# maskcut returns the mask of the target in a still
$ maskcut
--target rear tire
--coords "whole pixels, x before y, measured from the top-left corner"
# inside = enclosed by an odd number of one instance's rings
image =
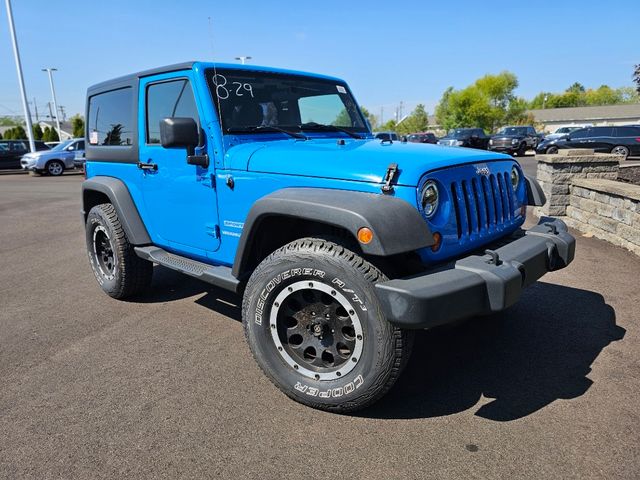
[[[123,299],[137,295],[146,289],[151,283],[153,268],[153,263],[142,259],[135,254],[134,247],[130,244],[115,210],[112,204],[101,204],[91,208],[86,221],[86,235],[87,251],[92,269],[97,280],[104,292],[113,298]]]
[[[521,156],[522,157],[526,155],[527,146],[524,143],[520,145],[517,152],[516,153],[517,156]]]
[[[611,153],[613,154],[620,155],[626,160],[630,153],[630,151],[628,147],[619,145],[621,146],[616,146],[612,149]]]
[[[387,279],[378,269],[344,246],[323,239],[305,238],[290,243],[270,255],[254,271],[245,290],[242,315],[246,338],[255,360],[269,379],[290,398],[311,407],[334,412],[350,412],[364,408],[381,398],[395,383],[410,354],[413,332],[399,330],[386,320],[374,292],[374,284]]]
[[[58,160],[51,160],[45,165],[45,170],[49,175],[54,176],[61,176],[64,172],[65,168],[64,163]]]

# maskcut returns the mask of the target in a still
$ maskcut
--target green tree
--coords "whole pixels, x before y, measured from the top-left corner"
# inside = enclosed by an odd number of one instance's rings
[[[580,94],[585,93],[585,88],[582,84],[578,82],[574,82],[571,86],[566,89],[566,92]]]
[[[634,68],[633,79],[637,86],[636,90],[639,95],[640,93],[640,64],[636,64]]]
[[[0,140],[4,139],[3,138],[2,133],[0,133]]]
[[[397,126],[397,122],[393,119],[391,119],[384,123],[385,124],[380,125],[380,130],[383,131],[395,131]]]
[[[620,92],[606,85],[602,85],[597,89],[589,89],[584,95],[586,105],[610,105],[623,103],[622,96]]]
[[[73,130],[73,134],[74,138],[77,138],[84,137],[84,131],[85,127],[84,120],[80,115],[76,115],[71,118],[71,122]]]
[[[426,130],[428,126],[428,115],[423,104],[418,104],[411,114],[397,125],[396,128],[397,133],[401,135],[405,135]]]
[[[509,72],[503,72],[497,75],[486,75],[462,90],[455,90],[451,87],[445,91],[436,109],[436,116],[441,126],[448,130],[461,127],[480,127],[489,132],[493,131],[506,123],[521,123],[527,118],[525,112],[527,105],[523,100],[516,97],[514,91],[518,84],[517,77]]]
[[[37,122],[34,126],[33,124],[33,131],[34,139],[37,140],[42,140],[43,135],[43,131],[39,124]]]
[[[51,129],[47,126],[46,126],[43,132],[42,139],[42,141],[46,142],[50,142],[51,140]]]
[[[26,131],[24,129],[21,125],[17,125],[10,129],[5,132],[5,139],[9,139],[20,140],[26,139],[27,137]]]
[[[58,133],[53,126],[52,128],[51,126],[50,133],[50,140],[48,140],[52,142],[56,142],[60,141],[60,139]]]
[[[378,118],[374,115],[367,109],[363,106],[361,106],[360,109],[363,114],[368,121],[372,129],[375,129],[378,123]]]

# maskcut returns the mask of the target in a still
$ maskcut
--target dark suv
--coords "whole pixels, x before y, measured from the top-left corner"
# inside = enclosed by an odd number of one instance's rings
[[[479,128],[457,128],[448,132],[446,136],[441,138],[437,143],[439,145],[474,148],[487,150],[489,141],[489,136],[486,135],[483,129]]]
[[[498,151],[514,155],[524,156],[527,150],[536,148],[540,140],[540,138],[533,126],[509,126],[503,128],[496,134],[492,136],[489,142],[489,150],[494,151]]]
[[[29,144],[28,140],[0,140],[0,169],[21,168],[20,160],[23,155],[29,153]],[[35,146],[37,151],[48,150],[49,148],[44,142],[36,141]]]
[[[407,136],[407,141],[414,143],[423,143],[436,144],[438,140],[434,133],[428,132],[424,132],[422,133],[417,133],[411,134]]]
[[[616,126],[590,127],[577,130],[563,137],[542,142],[536,149],[536,153],[543,154],[552,154],[557,153],[559,149],[576,148],[590,148],[600,153],[612,153],[621,155],[625,158],[630,155],[640,155],[640,126]]]

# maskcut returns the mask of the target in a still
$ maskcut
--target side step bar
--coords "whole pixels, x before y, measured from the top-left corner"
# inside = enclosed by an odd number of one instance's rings
[[[199,279],[210,284],[235,292],[238,290],[239,280],[234,277],[231,272],[231,267],[219,266],[214,266],[178,255],[170,253],[163,249],[155,246],[147,246],[143,247],[135,247],[134,250],[139,257]]]

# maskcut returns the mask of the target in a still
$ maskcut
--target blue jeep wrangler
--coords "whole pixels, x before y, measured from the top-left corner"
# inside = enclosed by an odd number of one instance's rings
[[[527,205],[541,205],[545,200],[539,185],[509,156],[489,152],[375,139],[347,84],[338,78],[260,67],[191,62],[133,74],[93,86],[88,91],[86,115],[86,175],[82,195],[88,257],[98,282],[107,295],[120,299],[137,295],[150,285],[154,262],[242,295],[242,314],[247,341],[259,366],[278,388],[295,400],[316,408],[345,412],[365,407],[383,396],[398,378],[411,353],[413,331],[502,310],[517,302],[522,290],[547,272],[565,267],[573,260],[575,243],[562,221],[546,218],[527,232],[522,230]]]

